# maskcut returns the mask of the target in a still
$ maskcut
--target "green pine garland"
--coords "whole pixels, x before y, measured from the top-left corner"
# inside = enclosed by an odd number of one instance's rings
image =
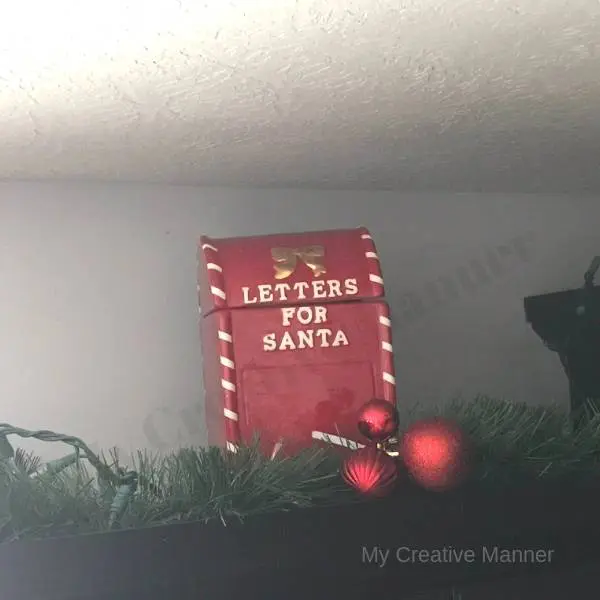
[[[98,457],[80,438],[44,431],[30,431],[0,423],[0,542],[32,538],[199,520],[220,519],[223,523],[255,514],[358,501],[357,496],[339,478],[339,456],[325,449],[312,448],[291,458],[279,456],[272,460],[259,454],[256,442],[233,455],[218,448],[187,448],[164,456],[140,452],[132,458],[130,468],[122,464],[116,451]],[[469,402],[455,402],[435,412],[454,419],[472,439],[477,460],[474,476],[489,485],[509,485],[519,479],[556,478],[598,479],[600,472],[600,414],[593,412],[584,426],[574,432],[568,418],[560,410],[535,408],[481,397]],[[12,447],[9,436],[64,443],[73,451],[62,459],[44,464],[35,456]],[[424,415],[417,410],[401,419],[406,424]]]

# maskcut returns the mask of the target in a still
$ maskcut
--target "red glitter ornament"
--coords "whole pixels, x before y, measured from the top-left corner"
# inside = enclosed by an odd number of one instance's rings
[[[397,409],[393,404],[387,401],[378,399],[373,399],[366,403],[359,412],[358,421],[358,429],[361,434],[373,442],[382,442],[396,433],[399,425],[399,418]]]
[[[362,494],[379,497],[388,494],[392,489],[398,477],[398,467],[396,461],[381,450],[373,446],[369,446],[355,451],[346,459],[342,467],[341,473],[344,480]]]
[[[467,473],[467,440],[460,428],[454,423],[442,418],[434,418],[415,423],[405,433],[401,441],[400,452],[402,458],[409,473],[415,481],[425,488],[437,491],[448,490],[461,482]]]

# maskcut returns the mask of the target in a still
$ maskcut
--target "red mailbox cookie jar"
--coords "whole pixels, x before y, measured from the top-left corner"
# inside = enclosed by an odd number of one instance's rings
[[[342,438],[358,440],[357,413],[365,402],[376,396],[395,404],[395,385],[389,309],[383,298],[384,288],[380,265],[372,237],[365,228],[223,239],[201,238],[199,246],[199,292],[206,415],[209,445],[225,446],[234,452],[238,445],[250,443],[258,434],[262,452],[269,454],[282,444],[283,451],[290,454],[314,444],[316,440]]]

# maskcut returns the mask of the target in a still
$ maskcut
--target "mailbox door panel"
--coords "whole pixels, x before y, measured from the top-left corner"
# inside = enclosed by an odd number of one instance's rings
[[[245,369],[242,377],[245,419],[242,428],[242,437],[251,439],[254,433],[259,434],[262,451],[268,454],[279,441],[284,440],[284,451],[294,453],[313,444],[312,435],[313,431],[355,439],[358,434],[356,423],[356,414],[360,407],[375,394],[373,366],[370,362],[353,362],[349,363],[309,364],[292,366]]]
[[[248,442],[256,432],[270,446],[284,437],[289,450],[312,445],[312,431],[357,439],[356,416],[359,408],[373,396],[395,402],[388,306],[384,301],[330,304],[326,306],[306,306],[231,310],[231,318],[237,377],[237,406],[241,439]]]

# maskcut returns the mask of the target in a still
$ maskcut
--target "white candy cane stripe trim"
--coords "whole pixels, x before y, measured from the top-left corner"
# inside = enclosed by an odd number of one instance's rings
[[[318,431],[312,431],[312,439],[323,441],[331,444],[349,448],[353,450],[366,447],[364,445],[354,441],[347,438]]]
[[[218,337],[219,339],[228,343],[232,343],[233,339],[232,335],[224,331],[220,330],[219,332],[218,330]]]
[[[384,381],[392,385],[395,385],[396,381],[395,376],[387,372],[383,372],[382,376]]]
[[[226,300],[226,293],[221,289],[215,286],[211,286],[210,289],[211,293],[216,296],[222,299],[222,300]]]
[[[382,316],[380,316],[379,319],[379,323],[384,326],[387,327],[391,327],[391,321],[388,317]]]
[[[239,415],[235,412],[229,409],[225,408],[224,409],[224,416],[229,419],[235,421],[239,421]]]
[[[226,445],[227,450],[233,453],[237,453],[238,449],[237,445],[236,445],[231,442],[227,442]]]
[[[396,385],[395,370],[393,348],[393,337],[391,325],[391,321],[389,317],[389,306],[382,302],[379,306],[381,312],[379,314],[379,336],[381,347],[379,364],[381,371],[381,380],[383,399],[394,404],[396,403]]]
[[[374,297],[382,297],[384,293],[384,280],[382,276],[378,253],[372,237],[366,228],[363,227],[359,229],[361,230],[360,237],[365,258],[368,260],[367,267],[369,273],[368,277],[372,287],[371,292]]]
[[[230,369],[235,369],[235,363],[230,359],[224,356],[220,356],[219,358],[220,362],[221,365]]]
[[[389,317],[389,307],[385,304],[381,304],[380,308],[383,314],[379,314],[379,322],[380,326],[379,331],[381,346],[380,362],[382,390],[384,399],[392,403],[396,403],[396,382],[392,338],[391,321]]]
[[[236,390],[236,385],[233,383],[225,379],[221,379],[221,384],[222,388],[226,390],[231,392],[235,392]]]
[[[218,326],[217,331],[218,341],[218,352],[220,363],[221,386],[223,391],[221,398],[223,404],[222,408],[225,419],[225,442],[235,445],[242,443],[238,405],[236,371],[234,367],[235,359],[232,330],[231,315],[229,311],[221,311],[218,315]]]
[[[220,263],[219,253],[219,249],[216,241],[206,237],[202,236],[200,242],[203,255],[201,261],[203,265],[204,276],[206,280],[206,289],[204,293],[207,297],[203,298],[204,302],[210,305],[210,308],[224,308],[227,304],[227,287],[224,276],[224,270]]]

